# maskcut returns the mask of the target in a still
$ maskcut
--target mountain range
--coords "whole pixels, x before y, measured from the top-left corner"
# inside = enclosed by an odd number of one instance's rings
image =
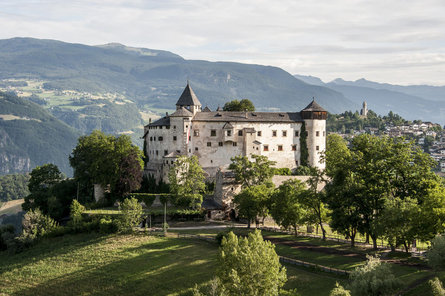
[[[445,98],[445,87],[415,86],[400,86],[361,80],[350,82],[338,79],[327,84],[316,77],[293,75],[277,67],[227,62],[211,62],[199,60],[187,60],[176,54],[168,51],[130,47],[115,43],[95,46],[29,38],[0,39],[0,90],[17,95],[12,95],[16,108],[4,108],[7,100],[0,99],[0,137],[3,141],[4,158],[22,156],[23,165],[17,165],[0,173],[24,171],[52,160],[31,152],[36,143],[41,143],[39,139],[52,140],[37,124],[51,122],[51,128],[59,125],[69,139],[65,139],[66,147],[55,146],[50,155],[59,155],[56,161],[65,173],[70,174],[67,157],[64,162],[60,155],[67,155],[75,145],[75,139],[78,135],[90,133],[93,129],[100,129],[108,133],[130,135],[136,144],[140,145],[143,125],[167,112],[171,112],[188,80],[203,105],[215,109],[231,99],[250,99],[259,111],[298,111],[305,107],[313,98],[331,113],[340,113],[347,110],[358,110],[365,99],[368,103],[369,108],[380,114],[387,114],[390,110],[408,119],[420,119],[444,124]],[[32,109],[46,115],[38,121],[25,118],[35,118]],[[13,134],[15,125],[23,129],[19,134]],[[27,128],[26,136],[19,136]],[[57,137],[57,142],[63,141],[63,137]],[[20,104],[27,108],[18,108]],[[33,124],[26,128],[24,124]],[[55,150],[64,152],[58,154]]]

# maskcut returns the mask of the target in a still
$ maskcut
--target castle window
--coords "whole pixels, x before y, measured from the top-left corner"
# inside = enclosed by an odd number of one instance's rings
[[[189,136],[188,138],[189,142],[191,140],[191,136]]]
[[[223,142],[220,142],[218,143],[220,147],[223,146]]]
[[[171,160],[171,164],[175,163],[173,162],[175,161]]]
[[[272,136],[275,137],[277,136],[277,131],[275,130],[272,131]]]
[[[233,146],[237,146],[237,143],[235,142],[233,142]]]
[[[189,149],[188,152],[191,153],[191,149]]]
[[[173,141],[176,141],[177,140],[177,136],[173,136]]]
[[[298,145],[294,144],[292,146],[292,151],[296,151],[297,149],[296,150],[297,146]]]
[[[269,149],[268,145],[264,145],[263,148],[264,151],[269,151]]]
[[[238,131],[238,136],[243,136],[243,131],[241,130]]]
[[[283,145],[278,145],[278,151],[283,151]]]
[[[207,142],[207,147],[211,147],[211,142]]]
[[[299,135],[299,131],[295,131],[295,137],[298,137]]]
[[[231,130],[227,130],[227,136],[231,136],[232,135],[232,131]]]
[[[159,126],[159,129],[162,129],[162,126]]]
[[[174,124],[173,129],[176,129],[176,126]]]
[[[158,141],[163,141],[163,137],[161,136],[159,136],[158,139]]]
[[[168,150],[164,150],[164,156],[168,154]]]
[[[194,136],[199,136],[199,130],[194,130]]]
[[[181,151],[180,150],[176,150],[177,153],[181,153]]]
[[[170,129],[170,126],[166,126],[166,129]]]
[[[152,141],[152,137],[150,137],[150,141]]]
[[[216,130],[211,130],[210,136],[215,137],[216,135]]]
[[[186,128],[188,128],[188,125],[186,125]]]
[[[156,155],[158,155],[159,154],[157,149],[156,151]]]
[[[316,135],[318,138],[319,134],[319,131],[316,131]]]
[[[209,161],[212,163],[213,163],[213,160]]]
[[[260,136],[258,137],[262,136],[262,132],[260,131],[258,131],[257,134],[257,136]]]
[[[283,137],[287,137],[287,131],[282,131],[282,135]]]
[[[316,146],[316,150],[319,151],[319,146]]]
[[[198,147],[195,147],[195,151],[198,151]]]

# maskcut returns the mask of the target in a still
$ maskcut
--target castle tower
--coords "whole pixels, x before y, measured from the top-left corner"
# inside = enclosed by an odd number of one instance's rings
[[[196,95],[192,89],[188,81],[187,80],[187,84],[183,92],[178,100],[176,104],[176,109],[179,110],[184,107],[186,109],[190,111],[194,116],[197,112],[201,112],[202,105],[201,104]]]
[[[301,116],[304,121],[307,134],[308,162],[309,166],[314,167],[321,169],[325,169],[325,163],[321,161],[321,153],[325,151],[326,147],[326,127],[327,111],[325,110],[314,100],[305,108],[300,112]]]
[[[364,101],[363,104],[363,106],[360,113],[361,116],[366,117],[368,113],[368,110],[366,101]]]

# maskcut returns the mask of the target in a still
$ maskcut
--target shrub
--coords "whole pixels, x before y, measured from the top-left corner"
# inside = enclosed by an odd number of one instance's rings
[[[0,251],[8,249],[8,247],[13,239],[14,239],[15,233],[15,229],[13,225],[9,224],[5,225],[0,225]]]
[[[114,233],[118,231],[118,224],[110,217],[104,217],[99,220],[99,232],[102,233]]]
[[[336,287],[330,292],[329,296],[351,296],[350,291],[345,289],[343,286],[339,285],[338,281],[337,283],[336,281]]]
[[[77,227],[82,221],[82,214],[85,210],[85,207],[78,202],[77,200],[73,200],[70,207],[70,216],[74,227]]]
[[[437,235],[431,242],[431,247],[428,251],[426,255],[427,259],[428,259],[428,263],[432,268],[437,269],[443,269],[445,266],[445,236],[443,235]]]
[[[39,209],[31,210],[26,213],[23,218],[22,225],[23,230],[21,237],[32,240],[46,235],[57,228],[57,223],[53,219],[48,216],[43,215]]]
[[[382,263],[378,257],[367,256],[368,261],[365,265],[358,267],[351,273],[350,277],[351,283],[349,287],[353,296],[358,295],[367,295],[371,296],[376,295],[393,295],[393,293],[400,285],[399,281],[395,277],[387,263]]]
[[[288,168],[275,168],[274,170],[274,174],[276,175],[280,175],[287,176],[292,175],[292,173],[290,169]]]
[[[433,295],[436,296],[445,296],[445,289],[444,289],[442,284],[440,280],[436,277],[432,280],[429,280],[429,283],[432,289]]]
[[[122,232],[131,232],[133,228],[138,225],[141,221],[143,211],[141,206],[136,198],[127,198],[122,202],[121,207],[121,214],[119,222],[119,230]]]

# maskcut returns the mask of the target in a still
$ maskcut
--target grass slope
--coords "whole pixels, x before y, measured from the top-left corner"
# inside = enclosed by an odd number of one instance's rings
[[[185,239],[151,237],[146,235],[117,235],[101,236],[97,234],[80,234],[48,239],[43,241],[34,247],[22,253],[13,255],[4,252],[0,254],[0,295],[189,295],[196,282],[200,286],[206,285],[214,275],[217,264],[217,244]],[[326,295],[334,286],[336,281],[344,282],[343,278],[286,265],[289,279],[286,288],[297,288],[301,295]]]

